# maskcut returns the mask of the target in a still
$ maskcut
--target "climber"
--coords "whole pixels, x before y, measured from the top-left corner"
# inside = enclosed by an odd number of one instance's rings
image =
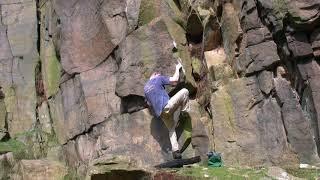
[[[175,72],[172,77],[164,76],[158,72],[154,72],[151,76],[147,82],[144,87],[144,91],[146,99],[154,114],[157,118],[161,118],[169,131],[169,136],[172,147],[172,154],[174,159],[180,159],[182,158],[175,130],[179,120],[179,116],[181,111],[188,111],[189,91],[184,88],[182,89],[169,99],[169,96],[165,89],[164,85],[177,85],[179,80],[179,74],[184,72],[183,68],[180,62],[175,66]]]

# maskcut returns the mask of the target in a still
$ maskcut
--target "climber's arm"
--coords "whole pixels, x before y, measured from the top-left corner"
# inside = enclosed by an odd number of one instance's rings
[[[182,66],[180,63],[176,65],[175,72],[172,77],[169,78],[170,84],[173,85],[177,85],[177,84],[179,80],[179,69],[183,67]]]

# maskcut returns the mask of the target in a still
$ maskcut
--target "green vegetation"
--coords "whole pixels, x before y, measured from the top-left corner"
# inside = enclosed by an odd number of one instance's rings
[[[59,144],[57,138],[54,133],[49,133],[45,132],[38,128],[33,129],[33,130],[22,133],[20,133],[16,135],[16,139],[21,139],[25,143],[23,148],[25,152],[28,152],[25,154],[20,154],[23,155],[28,155],[26,156],[20,156],[20,159],[41,158],[46,157],[47,155],[48,149],[56,146]]]
[[[77,173],[75,169],[71,168],[69,168],[66,175],[64,176],[63,180],[80,180],[81,179],[79,175]]]
[[[9,139],[9,140],[4,142],[0,142],[0,154],[3,154],[8,152],[12,152],[15,158],[18,159],[24,159],[26,156],[27,158],[26,145],[19,141],[14,139]]]
[[[220,168],[213,168],[203,167],[199,166],[201,167],[183,168],[178,170],[178,174],[190,176],[194,177],[197,179],[215,179],[213,178],[222,179],[232,179],[236,180],[245,179],[261,179],[259,178],[267,177],[267,173],[266,175],[267,170],[263,168],[259,169],[249,169],[243,168],[245,169],[235,168],[222,167]]]
[[[318,169],[299,169],[289,168],[285,170],[287,171],[287,172],[292,175],[296,177],[310,179],[310,180],[313,179],[318,179],[320,176],[320,170]]]
[[[285,17],[285,16],[288,11],[288,5],[287,0],[273,0],[273,8],[275,9],[273,9],[279,17],[277,18],[281,18],[281,19]]]
[[[178,174],[182,174],[181,175],[194,177],[196,179],[222,179],[243,180],[241,179],[251,180],[267,178],[271,178],[271,177],[267,175],[268,168],[245,168],[235,167],[233,168],[229,167],[213,168],[201,166],[196,166],[198,167],[185,167],[180,169],[176,169]],[[291,168],[293,169],[286,169],[287,173],[295,177],[307,179],[314,180],[320,177],[320,170],[314,169],[295,169]]]

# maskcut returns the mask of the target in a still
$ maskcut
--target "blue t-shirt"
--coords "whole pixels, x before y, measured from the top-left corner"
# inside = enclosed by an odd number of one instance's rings
[[[167,85],[171,84],[170,83],[169,77],[165,76],[158,76],[150,80],[145,84],[144,89],[145,96],[148,102],[151,106],[156,116],[159,117],[163,109],[166,105],[168,103],[169,97],[166,91],[164,86]]]

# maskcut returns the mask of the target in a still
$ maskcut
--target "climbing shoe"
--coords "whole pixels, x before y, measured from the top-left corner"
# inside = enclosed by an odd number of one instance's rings
[[[182,157],[182,156],[179,150],[172,152],[173,158],[174,159],[181,159]]]

